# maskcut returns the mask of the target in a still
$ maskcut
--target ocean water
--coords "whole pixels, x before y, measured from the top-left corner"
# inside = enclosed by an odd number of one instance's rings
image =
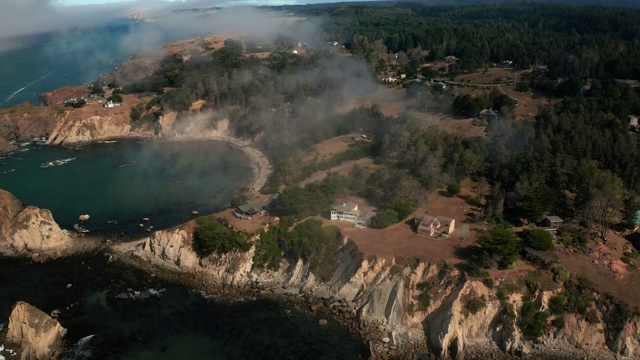
[[[54,218],[63,228],[72,229],[82,214],[90,214],[90,220],[82,226],[93,232],[132,233],[144,231],[151,225],[156,229],[173,226],[193,217],[192,211],[207,214],[219,211],[228,205],[236,190],[250,184],[254,174],[249,157],[242,151],[223,142],[213,141],[178,142],[146,142],[131,140],[112,143],[98,143],[85,146],[77,151],[33,145],[25,146],[24,151],[0,160],[0,188],[12,193],[25,204],[50,209]],[[138,227],[144,217],[150,218],[144,228]],[[61,165],[44,167],[57,161],[61,161]]]
[[[25,45],[18,49],[0,51],[0,108],[9,107],[27,101],[39,104],[38,96],[47,91],[70,85],[78,85],[96,81],[101,74],[107,73],[128,59],[138,51],[159,49],[160,44],[179,39],[200,35],[199,29],[191,29],[187,26],[168,29],[161,23],[137,23],[128,19],[122,19],[103,26],[88,28],[76,28],[33,36],[19,40]]]
[[[318,326],[319,316],[267,300],[248,300],[236,301],[222,297],[209,297],[181,286],[164,282],[139,271],[108,262],[103,254],[87,254],[40,264],[18,259],[0,258],[0,323],[6,323],[12,307],[19,300],[25,301],[48,313],[56,309],[61,311],[59,322],[69,330],[65,338],[70,345],[70,350],[62,359],[128,359],[132,360],[159,359],[360,359],[364,353],[361,341],[339,325],[330,321],[327,326]]]

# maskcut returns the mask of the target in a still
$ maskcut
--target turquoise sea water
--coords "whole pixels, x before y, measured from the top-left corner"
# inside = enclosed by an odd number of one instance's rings
[[[144,217],[150,218],[144,227],[164,228],[175,225],[193,217],[191,212],[195,210],[203,214],[215,212],[227,206],[236,190],[249,184],[254,174],[248,156],[240,150],[222,142],[210,141],[184,142],[160,142],[121,141],[107,144],[99,143],[85,146],[78,151],[34,146],[26,147],[28,150],[0,160],[0,188],[9,191],[26,204],[50,209],[56,221],[64,228],[71,229],[81,214],[89,214],[91,218],[85,227],[91,231],[126,232],[130,233],[142,231],[139,225]],[[64,164],[42,168],[44,164],[67,159],[74,159]]]

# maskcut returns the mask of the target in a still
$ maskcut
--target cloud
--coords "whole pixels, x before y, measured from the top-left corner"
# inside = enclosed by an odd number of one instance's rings
[[[187,4],[199,5],[204,1],[191,1],[187,3],[183,2],[176,3],[163,1],[139,0],[111,3],[70,6],[60,6],[61,3],[71,5],[75,2],[68,1],[62,2],[58,0],[5,0],[0,15],[0,43],[7,42],[14,46],[20,45],[17,38],[54,31],[80,27],[87,27],[104,24],[119,18],[125,18],[133,12],[144,12],[155,13]]]

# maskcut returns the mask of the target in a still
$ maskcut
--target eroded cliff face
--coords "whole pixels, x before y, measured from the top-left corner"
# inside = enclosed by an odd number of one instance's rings
[[[336,314],[357,324],[355,328],[362,333],[369,344],[374,358],[412,358],[423,357],[429,353],[437,359],[475,359],[490,355],[496,358],[522,357],[532,359],[569,359],[579,357],[590,359],[612,359],[618,356],[638,359],[640,339],[638,318],[630,318],[615,337],[615,349],[607,346],[603,324],[589,324],[583,317],[573,314],[565,315],[565,326],[560,330],[548,328],[544,336],[534,342],[525,338],[520,331],[513,310],[522,306],[522,294],[515,293],[504,299],[499,299],[496,288],[489,288],[481,281],[468,279],[453,267],[444,271],[440,265],[421,263],[415,267],[401,266],[383,259],[364,259],[354,243],[346,242],[337,253],[338,265],[328,281],[321,282],[308,265],[300,261],[291,264],[283,262],[277,272],[253,267],[254,248],[245,253],[233,253],[199,259],[192,249],[192,228],[184,226],[169,230],[155,231],[133,255],[146,261],[179,271],[221,288],[242,289],[301,297],[311,302],[322,301]],[[429,305],[422,309],[416,305],[425,283],[431,284]],[[553,293],[543,291],[536,295],[536,306],[543,311]],[[472,298],[482,299],[484,305],[473,314],[467,307]]]
[[[0,241],[0,246],[5,253],[14,254],[31,255],[35,254],[56,257],[68,251],[74,244],[74,237],[67,231],[60,228],[49,210],[30,206],[21,211],[16,199],[6,191],[0,190],[0,197],[4,199],[0,207],[3,211],[0,215],[1,226]]]
[[[17,352],[21,360],[34,360],[57,359],[63,349],[63,338],[66,333],[66,329],[61,326],[58,322],[37,308],[24,302],[18,302],[13,309],[9,319],[7,334],[5,340],[5,345],[9,348]]]

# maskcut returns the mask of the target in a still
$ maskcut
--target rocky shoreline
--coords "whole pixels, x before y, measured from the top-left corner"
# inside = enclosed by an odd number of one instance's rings
[[[181,285],[222,300],[233,301],[264,299],[276,301],[339,323],[360,339],[363,358],[380,359],[437,359],[450,357],[463,359],[573,359],[606,360],[622,358],[614,353],[575,348],[574,349],[542,343],[522,343],[516,346],[519,340],[506,340],[504,336],[510,337],[514,334],[501,334],[499,328],[491,328],[496,316],[490,302],[483,313],[468,317],[458,303],[470,294],[479,295],[484,291],[480,282],[463,280],[461,284],[445,289],[445,298],[435,296],[425,318],[420,314],[419,326],[407,326],[416,320],[407,309],[399,309],[398,318],[389,310],[406,302],[396,297],[392,289],[400,287],[404,292],[412,288],[416,282],[437,274],[437,268],[424,264],[409,274],[405,269],[401,278],[389,272],[390,265],[381,260],[370,263],[347,256],[355,251],[348,244],[340,250],[343,265],[327,283],[316,282],[301,264],[282,264],[287,268],[276,273],[246,268],[251,262],[252,253],[232,253],[224,256],[205,259],[194,257],[194,267],[187,266],[193,254],[183,254],[177,257],[168,250],[190,252],[190,245],[177,235],[182,231],[179,227],[158,232],[170,235],[170,242],[153,250],[148,246],[163,236],[131,237],[87,236],[80,239],[85,247],[73,246],[69,252],[55,254],[62,257],[89,251],[103,254],[109,263],[138,269],[163,281]],[[458,342],[458,335],[466,338],[464,345]],[[178,267],[173,260],[184,261]],[[437,350],[442,345],[447,351]],[[575,331],[588,331],[579,327]],[[441,315],[447,315],[445,322]]]

